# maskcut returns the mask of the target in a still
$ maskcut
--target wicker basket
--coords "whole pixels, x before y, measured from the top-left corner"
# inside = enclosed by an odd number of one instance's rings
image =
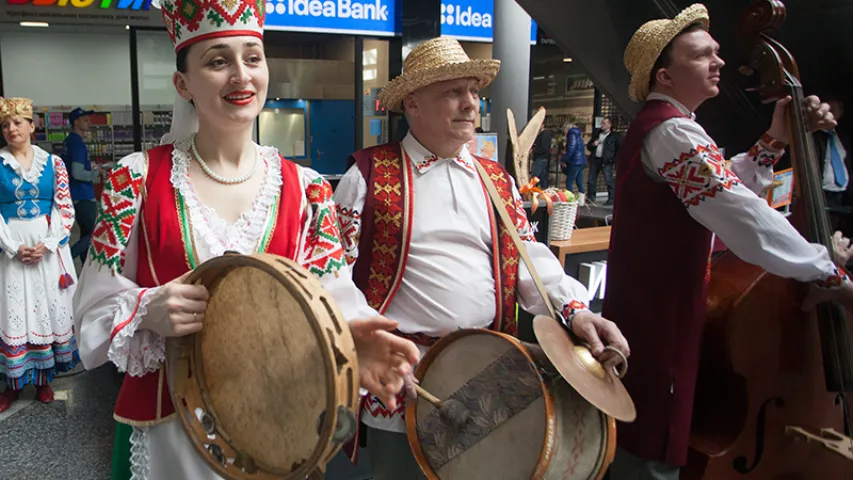
[[[553,204],[553,212],[549,220],[549,241],[557,241],[570,239],[574,229],[578,208],[578,201],[573,202],[561,202]]]

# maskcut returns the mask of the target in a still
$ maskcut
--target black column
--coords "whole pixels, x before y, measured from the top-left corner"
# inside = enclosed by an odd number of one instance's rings
[[[364,93],[363,70],[363,38],[356,35],[354,45],[354,92],[355,96],[354,107],[354,112],[355,128],[354,132],[355,138],[354,146],[356,151],[363,148],[363,138],[364,120],[363,111]]]
[[[131,102],[134,151],[142,151],[142,131],[140,105],[139,90],[139,81],[138,60],[137,53],[138,49],[137,38],[137,29],[131,26],[130,31],[129,47],[130,49],[130,71],[131,93]]]
[[[440,16],[441,0],[401,0],[400,4],[402,9],[401,36],[393,38],[389,43],[389,79],[393,79],[402,73],[404,61],[404,51],[408,52],[424,41],[440,36]],[[389,116],[389,140],[393,141],[402,139],[398,136],[398,128],[402,115],[391,112]]]

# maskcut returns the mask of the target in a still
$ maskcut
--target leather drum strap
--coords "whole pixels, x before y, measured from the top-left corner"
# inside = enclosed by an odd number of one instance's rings
[[[528,253],[526,248],[517,231],[517,227],[510,217],[503,200],[498,193],[493,181],[479,161],[475,160],[474,163],[491,199],[494,208],[497,212],[517,248],[519,255],[525,263],[538,291],[542,297],[547,307],[550,317],[556,319],[560,319],[554,307]]]

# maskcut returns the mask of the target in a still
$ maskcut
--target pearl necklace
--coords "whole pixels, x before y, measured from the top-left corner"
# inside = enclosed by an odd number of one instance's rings
[[[213,172],[201,157],[197,150],[195,142],[195,137],[193,136],[191,143],[191,152],[193,156],[199,164],[205,174],[214,180],[223,184],[235,184],[244,183],[255,175],[260,165],[260,160],[259,155],[256,155],[256,161],[254,166],[250,172],[241,176],[232,178],[225,178]]]

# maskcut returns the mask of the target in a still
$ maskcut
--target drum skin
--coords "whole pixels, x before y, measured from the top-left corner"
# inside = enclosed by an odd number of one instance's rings
[[[186,282],[205,285],[210,294],[203,330],[192,336],[169,340],[167,363],[172,380],[172,398],[184,429],[203,458],[217,473],[227,479],[304,479],[318,470],[322,470],[354,430],[354,413],[358,399],[358,364],[352,336],[338,308],[315,276],[291,260],[268,254],[245,255],[227,254],[204,263],[191,273]]]
[[[498,478],[502,480],[551,479],[591,480],[603,478],[615,454],[615,420],[596,409],[571,388],[551,366],[543,352],[535,346],[527,347],[513,337],[493,331],[474,329],[455,332],[436,343],[423,358],[415,373],[422,387],[440,399],[455,399],[467,407],[469,421],[460,429],[453,428],[428,401],[408,402],[406,413],[407,436],[414,455],[427,478],[445,480],[484,478]]]

